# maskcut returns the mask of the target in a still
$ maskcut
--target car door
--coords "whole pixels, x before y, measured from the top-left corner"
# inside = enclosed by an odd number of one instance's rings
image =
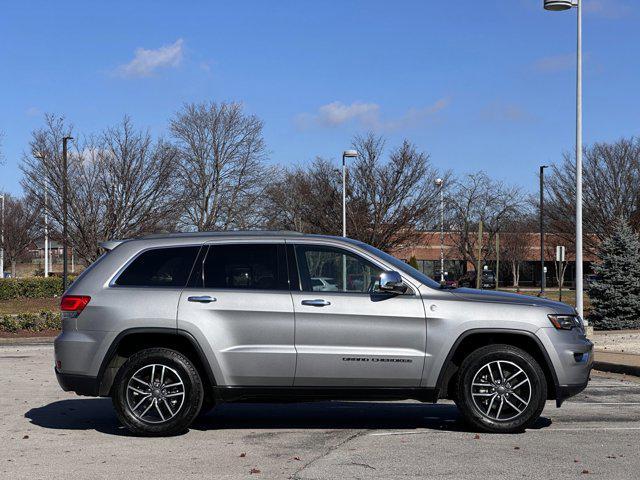
[[[289,289],[284,241],[245,241],[232,243],[212,243],[194,268],[187,288],[183,291],[178,307],[178,328],[189,332],[199,341],[211,363],[214,375],[219,386],[291,386],[294,378],[296,355],[294,344],[294,319],[291,295]]]
[[[411,288],[404,295],[375,293],[373,285],[384,268],[364,253],[344,246],[333,246],[314,243],[296,242],[289,250],[295,252],[300,285],[298,289],[292,289],[296,326],[295,346],[298,353],[295,381],[295,386],[378,387],[415,387],[419,385],[425,360],[426,326],[424,307],[419,293]]]

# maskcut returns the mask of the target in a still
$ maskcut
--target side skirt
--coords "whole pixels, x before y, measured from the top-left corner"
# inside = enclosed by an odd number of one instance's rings
[[[410,399],[433,403],[437,402],[437,390],[432,388],[401,388],[395,387],[381,388],[363,387],[359,388],[349,387],[265,387],[215,386],[214,390],[216,399],[225,402],[288,403],[297,402],[307,402],[333,400],[375,401],[384,400],[403,400]]]

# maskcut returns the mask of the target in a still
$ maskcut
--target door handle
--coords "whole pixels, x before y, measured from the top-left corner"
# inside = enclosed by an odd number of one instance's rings
[[[189,296],[187,300],[190,302],[204,303],[208,303],[215,302],[216,298],[206,295],[202,296]]]
[[[323,299],[315,299],[311,300],[302,300],[302,305],[320,307],[331,305],[331,303],[330,302]]]

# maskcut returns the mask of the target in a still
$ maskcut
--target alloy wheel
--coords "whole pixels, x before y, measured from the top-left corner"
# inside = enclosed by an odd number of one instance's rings
[[[170,420],[178,414],[184,404],[185,396],[185,386],[178,372],[173,368],[160,364],[149,364],[136,371],[128,381],[126,395],[128,407],[136,418],[147,423],[162,423]]]
[[[531,400],[532,389],[530,380],[525,371],[513,362],[502,360],[496,360],[485,364],[476,372],[471,385],[471,394],[474,404],[481,414],[491,420],[503,422],[515,419],[525,411]]]

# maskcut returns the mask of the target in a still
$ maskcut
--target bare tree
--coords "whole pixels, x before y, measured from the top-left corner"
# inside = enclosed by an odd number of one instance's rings
[[[554,274],[557,285],[562,289],[565,281],[565,275],[569,258],[575,258],[575,250],[571,247],[565,247],[565,261],[560,262],[556,260],[556,247],[563,243],[565,236],[560,234],[555,234],[551,233],[546,235],[545,240],[545,259],[553,259],[554,269]]]
[[[183,209],[182,223],[186,228],[202,231],[252,228],[258,224],[258,210],[256,203],[262,194],[272,173],[264,166],[266,150],[262,132],[264,123],[255,116],[244,114],[240,103],[212,103],[187,104],[170,121],[170,130],[175,141],[180,160],[179,181],[183,196]]]
[[[430,229],[437,224],[439,217],[439,191],[434,185],[434,180],[440,175],[432,166],[427,153],[418,151],[407,139],[396,149],[391,150],[387,161],[383,161],[385,141],[382,137],[370,133],[364,136],[356,136],[352,146],[361,154],[355,163],[350,179],[350,201],[348,207],[350,232],[352,236],[386,251],[398,246],[414,244],[420,238],[420,231]],[[442,174],[448,184],[449,173]]]
[[[473,264],[475,270],[478,258],[478,222],[483,221],[483,240],[481,260],[486,260],[495,252],[494,243],[495,233],[502,230],[505,224],[520,213],[525,207],[524,197],[518,188],[506,185],[502,182],[493,180],[485,173],[481,171],[467,175],[456,183],[449,201],[452,227],[460,233],[455,236],[455,248],[462,259]],[[483,241],[486,235],[488,241]]]
[[[431,165],[427,154],[416,150],[408,141],[389,153],[388,159],[384,160],[384,138],[371,134],[353,139],[353,147],[359,151],[360,155],[350,168],[347,178],[347,230],[349,237],[360,240],[387,251],[417,241],[421,230],[432,227],[438,219],[438,190],[432,185],[437,173]],[[265,222],[269,228],[293,229],[304,232],[340,235],[342,227],[342,183],[341,171],[332,163],[326,160],[317,159],[309,165],[283,171],[278,182],[271,185],[266,191]]]
[[[280,170],[277,177],[265,191],[263,207],[264,224],[266,228],[278,230],[291,230],[308,233],[317,233],[337,235],[341,235],[341,174],[331,162],[318,158],[305,167],[298,167]]]
[[[6,258],[11,265],[11,271],[12,277],[16,278],[16,265],[19,260],[25,256],[27,247],[33,242],[35,235],[36,211],[34,208],[34,203],[24,198],[17,198],[5,193],[5,210],[4,235],[4,242],[1,243]]]
[[[625,218],[636,231],[640,230],[640,138],[623,138],[614,143],[596,143],[584,149],[583,160],[583,217],[585,236],[585,247],[592,253],[596,253],[599,243],[613,232],[616,218]],[[565,154],[561,163],[553,167],[553,175],[547,176],[546,187],[548,198],[545,208],[548,215],[550,230],[565,236],[565,243],[573,245],[574,239],[572,234],[575,230],[575,181],[576,173],[574,156]]]
[[[512,219],[504,224],[503,229],[500,233],[500,241],[502,258],[510,264],[512,276],[512,285],[519,291],[520,268],[523,262],[530,257],[532,246],[532,238],[529,234],[532,230],[533,226],[533,222],[526,218],[524,219]]]
[[[88,262],[95,260],[100,253],[98,243],[113,238],[127,238],[160,231],[172,231],[175,227],[178,214],[175,174],[177,161],[176,151],[162,140],[154,143],[148,133],[136,130],[126,116],[120,124],[97,135],[75,141],[69,156],[68,177],[69,235],[72,246],[81,258]],[[53,228],[59,232],[62,221],[62,196],[63,176],[61,144],[63,137],[73,131],[63,118],[46,115],[44,128],[34,131],[31,143],[32,154],[24,157],[21,165],[24,175],[23,188],[40,208],[45,208],[45,189],[48,193],[47,210],[54,223]]]

